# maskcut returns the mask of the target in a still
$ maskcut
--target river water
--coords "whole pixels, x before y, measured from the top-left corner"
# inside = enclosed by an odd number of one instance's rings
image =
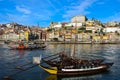
[[[51,75],[43,70],[37,66],[26,71],[20,70],[21,69],[16,69],[16,66],[18,66],[31,62],[33,59],[33,57],[40,57],[38,56],[42,55],[42,57],[49,56],[47,55],[55,54],[61,51],[65,51],[67,53],[73,52],[74,47],[73,46],[75,45],[65,44],[48,44],[48,45],[45,50],[11,50],[6,46],[8,45],[0,45],[0,80],[4,79],[5,76],[8,76],[13,75],[10,78],[13,80],[120,80],[120,76],[119,78],[120,72],[120,45],[118,44],[92,44],[94,45],[88,44],[76,44],[75,47],[75,56],[73,53],[73,55],[78,58],[87,59],[104,58],[106,62],[114,62],[114,65],[110,68],[108,72],[98,74],[94,75],[82,76],[74,76],[64,77],[55,75]],[[27,68],[33,65],[34,64],[29,64],[25,66],[23,66],[23,68]],[[20,72],[16,74],[15,74],[16,72]],[[72,54],[68,54],[68,55],[72,55]]]

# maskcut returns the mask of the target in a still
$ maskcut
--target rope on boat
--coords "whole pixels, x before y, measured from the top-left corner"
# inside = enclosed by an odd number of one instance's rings
[[[20,69],[20,71],[16,72],[17,73],[11,74],[11,75],[5,76],[2,78],[6,80],[10,80],[14,76],[35,67],[38,66],[39,64],[36,64],[29,67],[25,69],[22,68],[24,66],[30,65],[32,62],[31,62],[18,66],[14,68]],[[44,58],[44,59],[50,58],[50,57],[55,56],[61,53],[58,53]],[[58,56],[49,60],[52,60],[58,57]],[[62,53],[62,52],[61,52]]]
[[[55,56],[62,53],[63,52],[52,55],[42,58],[44,59],[49,58],[53,56]]]
[[[26,71],[39,65],[40,64],[36,64],[34,65],[29,67],[21,71],[19,71],[13,74],[6,76],[2,77],[4,78],[2,79],[9,80],[14,76],[25,71]]]
[[[25,64],[15,67],[16,68],[21,70],[15,73],[7,76],[2,77],[4,78],[2,79],[9,80],[10,80],[10,78],[18,74],[28,70],[35,67],[39,65],[41,60],[41,56],[39,57],[33,57],[33,61],[31,62],[29,62]],[[21,68],[24,66],[30,65],[30,64],[34,64],[35,65],[31,65],[32,66],[25,68]]]
[[[33,63],[31,62],[18,66],[14,67],[17,68],[18,70],[18,68],[28,65]]]
[[[46,61],[50,60],[54,60],[60,57],[58,56],[55,57],[50,59],[41,59],[44,60],[48,60]]]

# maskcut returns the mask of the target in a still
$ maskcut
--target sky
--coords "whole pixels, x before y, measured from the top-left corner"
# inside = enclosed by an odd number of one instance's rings
[[[88,19],[92,19],[92,18],[100,20],[103,23],[105,23],[109,21],[119,21],[120,23],[120,0],[0,0],[0,24],[8,23],[13,22],[15,22],[21,24],[30,26],[34,26],[39,25],[41,27],[45,27],[50,25],[50,22],[70,22],[72,17],[75,16],[81,15],[85,15]]]

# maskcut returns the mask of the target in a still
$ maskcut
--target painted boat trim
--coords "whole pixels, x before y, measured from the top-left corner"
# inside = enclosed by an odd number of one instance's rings
[[[98,67],[90,68],[78,69],[62,69],[62,71],[84,71],[95,70],[104,68],[104,66],[100,66]]]
[[[51,74],[57,74],[57,68],[55,67],[46,68],[40,65],[38,66],[40,67],[46,71],[47,72]]]

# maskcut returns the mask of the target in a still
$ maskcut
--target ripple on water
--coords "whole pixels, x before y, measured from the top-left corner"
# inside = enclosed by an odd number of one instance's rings
[[[62,80],[94,80],[118,80],[120,79],[119,74],[120,76],[120,51],[120,45],[103,45],[97,44],[93,45],[85,44],[77,44],[75,50],[75,57],[88,59],[103,58],[107,60],[107,61],[114,62],[114,65],[111,67],[109,72],[107,73],[100,74],[99,76],[93,76],[95,77],[90,76],[86,76],[82,77],[83,76],[77,76],[80,78],[75,77],[71,78],[63,78],[58,80]],[[55,45],[49,44],[46,49],[47,50],[40,50],[24,51],[10,50],[1,46],[0,49],[0,77],[4,77],[2,76],[13,73],[19,71],[18,69],[15,69],[15,66],[21,65],[26,63],[31,62],[33,57],[40,56],[41,53],[43,57],[44,57],[48,55],[55,54],[59,52],[64,51],[69,53],[70,52],[74,49],[74,45],[70,45],[66,44],[67,45],[59,44]],[[17,75],[13,78],[20,80],[44,80],[50,75],[40,68],[38,67],[37,67],[30,70]],[[50,78],[49,80],[51,80]],[[20,77],[21,76],[23,77]]]

